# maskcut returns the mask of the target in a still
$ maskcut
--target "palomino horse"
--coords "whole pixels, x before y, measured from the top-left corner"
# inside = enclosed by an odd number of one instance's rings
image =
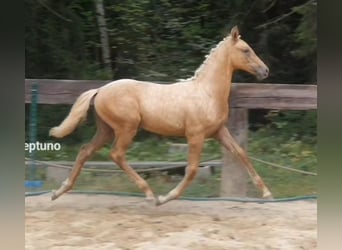
[[[81,147],[69,177],[62,184],[58,190],[52,192],[52,201],[71,189],[85,162],[99,149],[106,143],[110,142],[116,137],[109,157],[145,192],[147,200],[151,200],[157,205],[161,205],[180,196],[196,175],[205,138],[215,138],[228,150],[232,151],[245,166],[254,183],[261,191],[265,199],[273,196],[257,173],[248,159],[246,152],[236,143],[225,125],[228,117],[228,99],[230,91],[232,75],[235,70],[243,70],[255,75],[260,79],[268,77],[269,69],[256,55],[249,45],[240,38],[238,28],[234,27],[229,35],[214,48],[192,78],[172,84],[165,85],[128,79],[123,79],[112,82],[97,89],[92,89],[81,94],[74,104],[65,120],[57,127],[50,129],[50,135],[59,138],[69,135],[86,116],[92,99],[94,99],[94,106],[96,115],[97,131],[91,142]],[[139,127],[158,134],[168,136],[181,136],[186,137],[189,147],[186,173],[181,182],[165,196],[155,196],[149,185],[126,161],[125,154]]]

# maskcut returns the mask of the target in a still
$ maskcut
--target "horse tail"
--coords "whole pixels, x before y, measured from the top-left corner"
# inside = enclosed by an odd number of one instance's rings
[[[65,136],[70,134],[83,120],[85,120],[92,98],[97,94],[98,90],[99,89],[91,89],[81,94],[73,105],[68,115],[59,126],[54,127],[50,129],[49,135],[57,138],[61,138]]]

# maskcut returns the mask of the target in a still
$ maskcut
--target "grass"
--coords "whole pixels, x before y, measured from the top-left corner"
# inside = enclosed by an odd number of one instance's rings
[[[257,158],[274,163],[307,171],[317,172],[317,159],[316,144],[311,141],[302,140],[296,136],[285,136],[274,130],[270,131],[267,127],[254,132],[250,132],[249,137],[248,154]],[[316,194],[317,186],[317,176],[311,176],[280,169],[273,168],[257,162],[252,161],[255,167],[260,175],[276,197],[288,197],[312,194]],[[127,153],[127,157],[129,161],[183,161],[187,159],[187,154],[185,150],[170,153],[170,148],[172,141],[168,138],[161,138],[153,136],[143,140],[134,142]],[[83,171],[78,179],[74,189],[81,190],[115,191],[128,192],[141,192],[129,178],[124,174],[105,174],[92,173]],[[206,181],[197,180],[189,186],[184,195],[188,196],[207,197],[218,196],[220,188],[220,170]],[[79,149],[80,145],[62,145],[62,150],[58,152],[37,152],[37,159],[44,160],[68,160],[73,161]],[[175,186],[180,180],[171,180],[160,173],[152,173],[147,180],[155,192],[159,194],[164,194]],[[208,140],[205,144],[201,160],[212,159],[218,159],[222,158],[221,147],[215,140]],[[91,160],[105,161],[109,161],[109,156],[110,147],[108,146],[100,150]],[[259,192],[252,183],[248,183],[248,196],[253,197],[259,197]],[[58,187],[60,183],[46,182],[43,188],[44,190]],[[45,179],[45,169],[39,169],[36,175],[36,179]],[[177,140],[177,142],[184,142],[184,140]]]

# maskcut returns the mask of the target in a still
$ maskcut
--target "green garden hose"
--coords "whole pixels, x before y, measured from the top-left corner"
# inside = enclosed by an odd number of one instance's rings
[[[266,203],[287,202],[291,201],[312,200],[317,200],[317,195],[305,195],[303,196],[299,196],[283,198],[270,199],[250,198],[228,197],[213,197],[209,198],[203,197],[180,197],[179,200],[198,201],[230,201],[234,202],[255,203]],[[76,194],[99,195],[113,195],[117,196],[136,197],[145,197],[144,194],[139,193],[123,192],[96,191],[86,191],[76,190],[68,192],[70,194]],[[24,197],[36,196],[46,194],[51,192],[49,191],[38,191],[36,192],[26,192]]]

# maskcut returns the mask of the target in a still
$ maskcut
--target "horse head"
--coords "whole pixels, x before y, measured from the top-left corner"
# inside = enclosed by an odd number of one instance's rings
[[[268,76],[269,72],[269,68],[265,64],[255,53],[253,49],[244,41],[240,37],[239,31],[236,25],[235,27],[232,28],[230,35],[229,51],[230,61],[232,66],[234,70],[242,70],[250,73],[254,75],[259,79],[264,79]]]

